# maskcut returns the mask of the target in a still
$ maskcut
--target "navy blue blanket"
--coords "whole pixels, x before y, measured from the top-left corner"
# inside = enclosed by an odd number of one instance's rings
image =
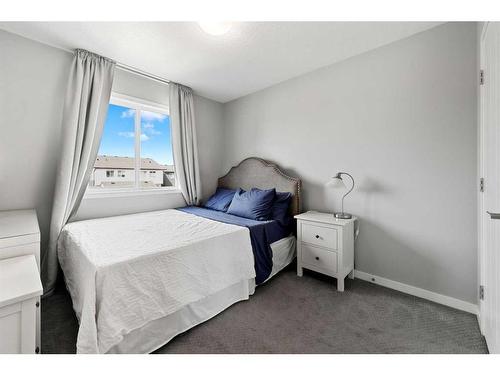
[[[246,227],[249,229],[252,248],[254,255],[254,265],[256,273],[256,285],[265,281],[271,273],[273,264],[272,259],[272,252],[270,244],[288,236],[291,232],[290,227],[286,227],[282,225],[277,221],[273,220],[269,221],[257,221],[229,214],[222,212],[201,207],[189,206],[190,207],[178,208],[178,210],[216,221]]]

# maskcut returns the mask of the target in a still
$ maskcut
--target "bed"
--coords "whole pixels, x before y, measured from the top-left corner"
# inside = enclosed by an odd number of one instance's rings
[[[77,353],[149,353],[162,346],[177,335],[211,318],[235,303],[249,298],[255,291],[256,285],[268,281],[295,258],[295,235],[277,235],[272,222],[254,223],[234,218],[218,217],[197,207],[189,207],[75,222],[65,226],[58,241],[58,256],[74,309],[80,324],[77,341]],[[290,216],[300,212],[300,180],[286,175],[276,165],[258,158],[247,158],[218,180],[218,187],[250,189],[254,187],[292,193],[289,209]],[[267,247],[272,254],[272,264],[263,278],[256,265],[254,234],[257,227],[258,233],[266,233]]]

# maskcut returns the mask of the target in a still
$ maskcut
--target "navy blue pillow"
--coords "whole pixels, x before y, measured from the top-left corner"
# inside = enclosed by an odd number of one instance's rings
[[[261,221],[268,220],[271,216],[272,205],[275,198],[275,189],[263,190],[254,188],[246,192],[240,189],[236,193],[227,211],[227,213],[242,217]]]
[[[208,200],[204,205],[204,207],[219,211],[226,212],[237,190],[221,188],[217,188],[216,191]]]
[[[272,208],[272,214],[271,216],[273,220],[279,221],[282,225],[287,226],[290,221],[290,216],[288,211],[292,196],[292,194],[288,192],[276,192],[276,196]]]

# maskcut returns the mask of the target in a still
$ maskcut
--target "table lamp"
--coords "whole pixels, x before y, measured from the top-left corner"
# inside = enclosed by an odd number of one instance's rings
[[[349,176],[352,181],[352,185],[348,191],[343,195],[342,200],[341,212],[335,212],[334,214],[335,218],[342,219],[351,219],[352,215],[344,212],[344,198],[353,190],[354,186],[354,180],[352,176],[348,173],[344,172],[339,172],[325,184],[329,187],[340,187],[347,188],[344,182],[343,176]]]

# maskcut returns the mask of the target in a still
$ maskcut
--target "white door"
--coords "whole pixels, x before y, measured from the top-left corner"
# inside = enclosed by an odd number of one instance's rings
[[[484,286],[484,299],[480,301],[480,318],[481,328],[487,342],[490,353],[500,353],[500,209],[500,23],[492,22],[486,25],[481,38],[481,66],[484,76],[484,80],[481,86],[480,163],[481,175],[484,179],[484,192],[480,194],[479,207],[480,259],[480,284]]]

